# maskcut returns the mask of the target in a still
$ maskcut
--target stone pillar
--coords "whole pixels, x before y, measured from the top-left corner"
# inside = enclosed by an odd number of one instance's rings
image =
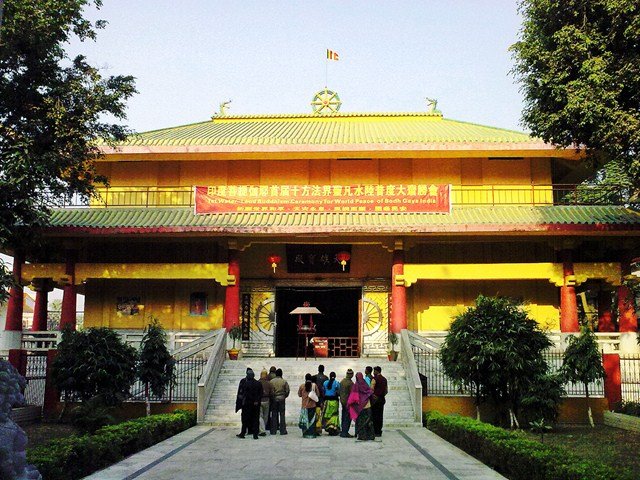
[[[561,313],[560,326],[561,332],[571,333],[580,331],[579,325],[577,307],[577,299],[575,289],[575,278],[571,250],[564,248],[561,252],[561,256],[563,264],[563,274],[564,280],[560,292],[560,305]]]
[[[620,403],[622,400],[621,377],[620,358],[619,354],[603,354],[603,365],[605,372],[604,389],[610,411],[611,409],[612,411],[616,404]]]
[[[66,256],[65,275],[69,276],[69,283],[63,286],[63,295],[61,313],[60,324],[59,329],[62,330],[65,328],[76,329],[76,314],[77,304],[75,278],[75,265],[77,257],[77,250],[66,250]]]
[[[24,253],[19,250],[15,252],[13,262],[13,270],[14,284],[10,289],[7,307],[5,327],[0,338],[0,349],[19,349],[21,345],[22,323],[24,300],[24,292],[21,283],[21,275],[22,265],[25,261]]]
[[[615,326],[613,318],[611,295],[611,291],[601,290],[598,293],[598,332],[615,332]]]
[[[406,304],[406,287],[403,285],[399,286],[395,284],[395,279],[396,275],[402,275],[404,271],[404,251],[400,249],[396,249],[393,253],[393,259],[391,277],[391,331],[394,333],[400,333],[401,330],[407,328]]]
[[[47,331],[48,298],[48,294],[51,290],[48,280],[41,279],[35,283],[36,297],[34,307],[34,316],[31,331]]]
[[[224,327],[227,331],[239,324],[240,314],[240,277],[239,254],[238,249],[228,249],[228,273],[235,276],[235,285],[227,285],[225,292]]]

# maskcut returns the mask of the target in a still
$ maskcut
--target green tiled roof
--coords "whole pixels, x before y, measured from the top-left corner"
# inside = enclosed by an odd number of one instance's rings
[[[571,225],[592,226],[586,230],[596,231],[615,226],[617,230],[640,230],[640,213],[621,206],[483,206],[479,207],[453,207],[451,214],[382,213],[234,213],[203,215],[195,215],[192,208],[154,208],[60,209],[53,211],[50,225],[55,228],[124,230],[122,229],[162,231],[199,231],[253,233],[322,232],[389,232],[425,232],[452,231],[463,232],[486,231],[532,231],[561,230],[563,226]]]
[[[289,145],[404,144],[437,143],[543,143],[525,133],[441,118],[441,114],[415,113],[383,113],[379,114],[337,114],[325,116],[309,115],[234,116],[218,117],[208,121],[135,134],[119,145],[123,146],[174,146]]]

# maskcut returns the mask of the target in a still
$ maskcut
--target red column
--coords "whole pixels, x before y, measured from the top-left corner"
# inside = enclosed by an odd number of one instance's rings
[[[49,287],[47,283],[44,279],[40,284],[36,286],[36,295],[34,307],[34,313],[33,322],[31,330],[34,331],[47,331],[47,325],[48,297]]]
[[[619,354],[603,354],[603,365],[605,372],[604,389],[606,397],[608,401],[609,409],[613,410],[614,406],[622,401],[621,377],[620,360]]]
[[[46,375],[43,405],[43,414],[45,417],[54,412],[59,401],[59,394],[53,383],[52,376],[52,365],[58,351],[53,349],[47,351]]]
[[[70,283],[63,286],[63,294],[60,324],[59,329],[62,330],[67,327],[71,328],[72,330],[76,330],[76,303],[75,266],[77,255],[77,250],[67,250],[66,257],[65,274],[70,277]]]
[[[613,319],[611,296],[611,291],[600,290],[598,293],[598,332],[615,332],[615,325]]]
[[[14,255],[13,266],[13,273],[15,285],[10,288],[6,317],[5,330],[14,331],[22,331],[22,324],[24,297],[23,288],[21,284],[21,268],[25,260],[23,252],[16,251]]]
[[[228,330],[239,324],[240,312],[240,278],[239,255],[238,250],[234,249],[229,249],[228,254],[228,273],[235,276],[235,285],[227,285],[225,293],[224,324],[224,328]]]
[[[619,332],[637,332],[638,328],[638,322],[634,304],[635,302],[633,293],[623,284],[617,288],[618,298],[618,310]],[[624,282],[625,277],[630,274],[630,255],[622,255],[621,267],[622,279]]]
[[[406,287],[395,285],[395,279],[396,275],[402,275],[404,271],[404,250],[394,250],[393,255],[391,286],[391,331],[395,333],[400,333],[401,330],[407,328],[406,306]]]
[[[563,269],[564,283],[561,289],[560,307],[561,311],[560,328],[562,332],[579,332],[579,326],[577,310],[577,299],[575,289],[575,284],[574,273],[571,250],[566,249],[561,252],[563,264]]]
[[[9,361],[23,377],[26,376],[27,358],[27,351],[19,349],[10,349],[8,359]]]

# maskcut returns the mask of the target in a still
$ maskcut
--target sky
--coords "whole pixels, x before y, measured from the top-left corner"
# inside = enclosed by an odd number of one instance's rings
[[[102,10],[88,9],[87,18],[109,21],[95,42],[72,42],[67,49],[70,55],[83,54],[106,75],[126,74],[136,76],[138,93],[128,104],[128,126],[139,132],[207,120],[217,111],[221,102],[232,99],[229,114],[311,113],[310,102],[315,93],[326,86],[338,93],[343,103],[340,112],[426,111],[425,97],[436,98],[444,117],[493,126],[521,130],[519,123],[523,99],[510,72],[513,64],[509,48],[517,39],[520,23],[515,0],[315,1],[229,0],[105,0]],[[340,61],[328,63],[328,82],[325,81],[326,49],[337,51]]]
[[[338,93],[342,101],[341,112],[414,112],[427,110],[426,97],[438,99],[438,108],[447,118],[524,131],[519,123],[523,99],[510,71],[513,65],[509,47],[516,41],[521,24],[515,0],[417,0],[413,1],[349,0],[336,1],[288,0],[105,0],[102,9],[88,8],[85,16],[91,20],[104,19],[108,24],[95,41],[72,41],[66,49],[71,57],[82,53],[106,75],[134,75],[138,92],[128,103],[126,124],[138,132],[204,121],[218,111],[220,102],[232,99],[230,114],[311,113],[310,103],[315,93],[326,86]],[[340,60],[327,63],[326,49],[338,52]]]

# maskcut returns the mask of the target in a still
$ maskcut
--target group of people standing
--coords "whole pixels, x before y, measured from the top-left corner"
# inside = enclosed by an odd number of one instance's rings
[[[283,379],[283,371],[273,366],[269,372],[262,370],[259,381],[255,379],[255,373],[251,368],[247,368],[245,377],[240,381],[236,399],[236,412],[242,410],[241,417],[242,424],[241,431],[236,437],[244,438],[247,433],[252,435],[255,440],[262,436],[266,436],[266,430],[270,431],[271,435],[276,435],[278,430],[282,436],[287,434],[285,415],[286,398],[290,395],[290,388],[288,382]]]
[[[335,372],[331,372],[328,378],[324,373],[324,365],[319,365],[317,375],[306,374],[304,383],[298,388],[298,395],[301,399],[301,409],[299,423],[304,438],[314,438],[326,431],[330,435],[338,435],[344,438],[354,438],[349,432],[352,420],[355,422],[355,437],[359,440],[374,440],[376,436],[382,436],[383,413],[388,391],[387,379],[381,373],[382,369],[378,366],[374,368],[366,367],[365,373],[358,372],[354,383],[352,369],[348,369],[344,378],[338,383]],[[339,403],[342,407],[342,419],[339,423]]]
[[[319,365],[317,375],[306,374],[305,381],[298,389],[298,395],[301,399],[301,407],[299,423],[304,438],[314,438],[326,431],[330,435],[345,438],[354,438],[349,432],[352,420],[355,424],[355,437],[359,440],[373,440],[382,434],[382,429],[385,400],[388,390],[387,379],[383,376],[381,367],[366,367],[364,373],[358,372],[353,381],[354,373],[350,367],[341,381],[336,381],[336,372],[330,372],[329,377],[324,374],[324,365]],[[259,381],[255,379],[255,373],[251,368],[247,368],[245,377],[239,383],[236,401],[236,412],[241,410],[242,428],[237,437],[244,438],[248,433],[256,439],[267,434],[276,435],[279,430],[281,435],[287,435],[285,403],[290,393],[289,383],[283,378],[282,369],[271,367],[270,371],[262,370]],[[343,415],[340,420],[340,409]]]

